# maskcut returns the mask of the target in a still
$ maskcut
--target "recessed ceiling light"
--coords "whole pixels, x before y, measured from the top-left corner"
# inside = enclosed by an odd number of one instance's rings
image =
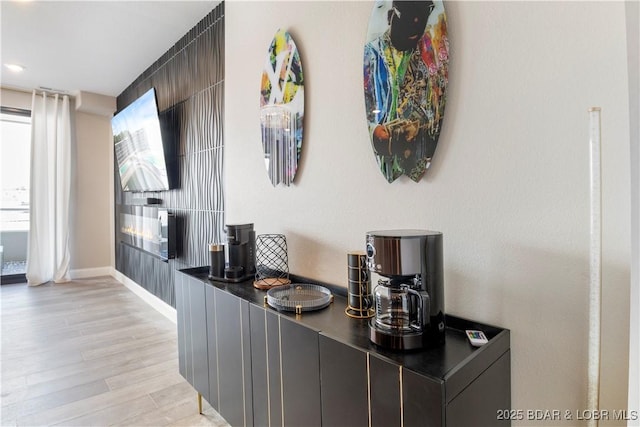
[[[12,71],[18,73],[23,71],[27,68],[23,66],[18,64],[5,64],[6,67]]]

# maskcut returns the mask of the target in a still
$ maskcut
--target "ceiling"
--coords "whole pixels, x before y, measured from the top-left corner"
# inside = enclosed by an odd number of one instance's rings
[[[0,86],[30,91],[35,88],[47,88],[73,95],[81,91],[111,96],[118,95],[216,6],[218,1],[26,1],[0,0],[1,27],[1,64]],[[18,74],[11,71],[6,67],[6,63],[15,63],[27,68]]]

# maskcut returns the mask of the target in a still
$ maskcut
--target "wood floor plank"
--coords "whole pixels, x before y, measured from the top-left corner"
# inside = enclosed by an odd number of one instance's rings
[[[66,426],[84,426],[111,425],[119,423],[126,419],[157,410],[157,407],[149,395],[144,396],[122,403],[110,406],[87,414],[82,416],[63,421],[63,423],[53,424],[57,426],[63,425]]]
[[[106,382],[111,390],[113,390],[125,387],[129,385],[135,384],[142,379],[155,377],[164,374],[178,371],[178,361],[177,357],[173,359],[127,372],[106,378]]]
[[[63,366],[69,363],[76,363],[84,360],[82,354],[76,351],[60,351],[52,350],[48,357],[42,357],[41,353],[32,356],[34,358],[26,357],[7,357],[5,362],[3,357],[3,362],[1,371],[2,377],[7,379],[14,378],[18,376],[27,375],[30,373],[47,368],[54,368]],[[2,347],[11,347],[11,344]]]
[[[150,411],[122,421],[122,422],[113,424],[116,426],[166,426],[177,422],[183,419],[193,416],[197,409],[196,393],[194,392],[192,398],[183,399],[166,406],[162,407],[155,411]]]
[[[181,382],[184,379],[176,373],[171,373],[152,378],[130,386],[89,397],[31,415],[22,417],[19,413],[18,422],[24,425],[52,425],[108,408],[112,406],[126,403],[150,393],[157,391],[169,385]]]
[[[115,327],[111,330],[107,330],[93,334],[79,334],[62,338],[61,337],[38,339],[31,338],[22,340],[18,343],[12,344],[15,352],[29,352],[34,355],[45,357],[53,350],[75,350],[80,349],[85,350],[95,349],[113,344],[133,341],[144,337],[148,337],[164,331],[147,324],[148,325],[140,325],[121,327]],[[42,342],[49,341],[46,350],[43,350]]]
[[[148,337],[143,337],[143,338],[131,341],[106,343],[108,344],[97,348],[89,349],[81,351],[81,354],[85,361],[98,358],[117,353],[131,351],[131,350],[142,346],[160,344],[175,339],[175,334],[168,332],[161,332]]]
[[[134,352],[122,352],[79,363],[68,364],[64,366],[32,373],[26,376],[26,381],[27,385],[33,385],[74,375],[81,375],[87,372],[114,367],[112,372],[117,372],[116,366],[126,366],[134,363],[138,363],[142,366],[146,366],[150,363],[157,363],[158,360],[166,360],[166,354],[173,352],[177,352],[177,346],[175,342],[170,341],[159,344],[144,346],[139,348]]]
[[[175,402],[185,398],[196,403],[197,393],[187,382],[182,382],[150,394],[150,395],[159,407],[169,407]]]
[[[187,426],[192,427],[223,426],[227,426],[228,425],[224,419],[215,411],[211,407],[203,410],[203,414],[193,415],[187,417],[170,424],[168,426],[175,427],[183,427]]]
[[[178,373],[176,325],[167,319],[110,276],[35,287],[18,284],[0,286],[0,316],[1,349],[0,408],[2,426],[81,425],[108,426],[168,425],[229,427],[226,421],[205,402],[204,415],[198,414],[197,393]]]
[[[17,384],[12,386],[6,386],[3,384],[2,388],[2,392],[0,396],[0,411],[4,412],[6,406],[17,405],[21,402],[26,398],[27,394],[27,389],[26,385],[21,384]],[[4,413],[2,415],[4,418]],[[5,424],[0,424],[3,426]],[[16,407],[17,412],[17,406]]]
[[[74,402],[85,399],[90,396],[95,396],[103,394],[109,391],[108,386],[104,380],[97,380],[50,393],[27,399],[23,401],[20,406],[19,413],[21,416],[34,414],[48,409],[55,408]]]
[[[146,371],[150,364],[157,366],[166,363],[165,372],[173,368],[177,369],[177,359],[172,360],[167,365],[166,359],[168,359],[164,353],[160,356],[155,356],[155,359],[150,359],[146,358],[143,360],[137,358],[129,360],[124,363],[111,363],[102,366],[97,364],[90,368],[86,365],[82,366],[73,374],[29,385],[26,398],[31,398],[54,392],[62,391],[68,388],[88,383],[93,381],[105,379],[110,389],[115,388],[110,384],[111,378],[121,378],[120,381],[123,382],[130,376],[137,378],[146,378],[151,377],[150,372]],[[156,359],[156,364],[152,361]],[[143,374],[139,373],[141,369]]]
[[[5,426],[17,426],[18,407],[19,403],[14,403],[10,405],[2,406],[0,410],[0,425],[4,427]]]

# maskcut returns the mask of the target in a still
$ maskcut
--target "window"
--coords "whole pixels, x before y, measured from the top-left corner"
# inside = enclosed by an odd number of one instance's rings
[[[30,112],[25,110],[8,109],[3,107],[0,113],[0,238],[0,255],[2,283],[13,283],[17,281],[24,281],[24,275],[26,268],[26,261],[29,224],[29,199],[31,123]]]

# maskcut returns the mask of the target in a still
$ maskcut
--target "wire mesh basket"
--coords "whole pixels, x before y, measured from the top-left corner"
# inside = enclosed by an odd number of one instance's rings
[[[269,289],[276,286],[290,285],[288,261],[287,246],[285,235],[279,234],[261,234],[256,237],[256,270],[254,283],[254,287],[261,289]]]

